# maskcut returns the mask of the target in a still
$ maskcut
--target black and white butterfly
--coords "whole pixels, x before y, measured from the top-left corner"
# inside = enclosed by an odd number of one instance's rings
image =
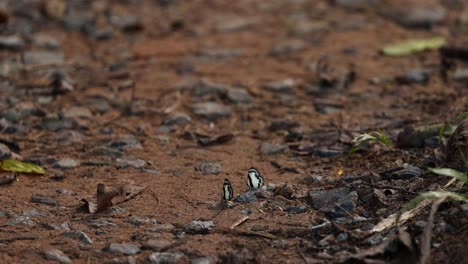
[[[252,167],[251,167],[248,172],[248,184],[249,188],[253,189],[260,188],[264,185],[264,180],[260,173],[256,168]]]
[[[233,189],[229,180],[227,179],[224,180],[223,189],[223,200],[229,201],[233,198],[234,192],[233,194]]]

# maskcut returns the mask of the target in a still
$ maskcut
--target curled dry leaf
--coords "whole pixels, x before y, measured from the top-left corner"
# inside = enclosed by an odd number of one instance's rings
[[[85,204],[83,205],[86,211],[92,214],[100,212],[110,207],[115,204],[119,204],[127,201],[141,194],[145,189],[145,187],[134,186],[130,185],[121,186],[108,190],[107,191],[104,184],[100,183],[97,185],[96,202],[92,201],[95,199],[81,199]]]

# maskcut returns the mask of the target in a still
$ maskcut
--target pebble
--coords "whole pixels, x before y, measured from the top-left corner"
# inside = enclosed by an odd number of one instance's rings
[[[194,220],[189,224],[184,227],[186,228],[184,228],[187,233],[194,234],[207,234],[214,226],[214,222],[212,221],[204,221]]]
[[[47,260],[51,260],[60,262],[61,263],[70,263],[72,262],[70,258],[63,252],[61,250],[55,249],[51,249],[49,250],[48,250],[44,253]]]
[[[283,79],[285,80],[281,80],[269,82],[265,84],[264,85],[265,88],[273,92],[286,93],[292,92],[294,88],[296,88],[298,84],[297,83],[295,80],[291,79]]]
[[[128,135],[117,140],[113,141],[110,144],[109,143],[110,147],[118,149],[141,149],[143,148],[139,140],[135,137],[131,135]]]
[[[116,167],[120,169],[124,169],[130,167],[132,167],[136,169],[140,169],[146,167],[148,163],[145,161],[134,156],[123,156],[125,157],[117,158],[116,161]]]
[[[118,150],[105,147],[98,147],[88,152],[88,155],[93,156],[102,156],[109,157],[113,159],[116,159],[121,157],[124,156],[124,152]]]
[[[210,96],[214,96],[219,94],[223,94],[227,92],[228,86],[227,86],[223,84],[213,83],[207,80],[202,80],[200,81],[195,83],[191,89],[191,93],[193,96],[200,97],[210,95]],[[179,84],[184,88],[185,84]],[[185,81],[190,82],[190,79]],[[190,83],[188,83],[188,86],[190,86]]]
[[[104,98],[100,96],[94,96],[90,98],[89,98],[86,103],[92,110],[101,114],[103,114],[107,112],[111,109],[111,107],[108,101]]]
[[[61,130],[56,134],[56,138],[57,142],[61,145],[69,145],[75,143],[79,143],[83,141],[86,137],[86,136],[79,132],[75,130]]]
[[[66,158],[59,160],[59,161],[52,165],[52,169],[53,168],[65,170],[67,170],[75,167],[78,166],[78,162],[73,159],[67,158]]]
[[[221,171],[221,165],[217,163],[203,162],[197,166],[196,170],[203,172],[203,174],[208,175],[216,175],[220,173]]]
[[[138,245],[125,243],[119,244],[121,243],[112,243],[105,249],[108,250],[110,252],[117,253],[121,253],[127,255],[134,255],[140,252],[140,248]]]
[[[28,51],[24,53],[23,58],[25,64],[30,65],[55,64],[63,64],[64,62],[64,57],[63,53],[59,52],[47,51]]]
[[[77,106],[73,106],[73,107],[67,109],[63,111],[63,116],[67,118],[79,118],[84,117],[88,118],[92,117],[92,113],[91,112],[88,108],[84,107]]]
[[[395,180],[398,179],[402,180],[406,180],[421,176],[424,172],[420,168],[410,165],[409,165],[404,168],[400,170],[395,171],[390,174],[390,177],[383,177],[387,179],[391,179]]]
[[[225,96],[230,102],[238,104],[248,104],[252,102],[253,101],[253,97],[243,88],[233,87],[232,88],[228,88]]]
[[[167,264],[178,263],[184,256],[184,254],[180,252],[153,252],[148,258],[149,262],[155,264]]]
[[[334,218],[346,216],[355,209],[358,199],[358,195],[356,191],[352,191],[348,188],[335,188],[337,189],[325,190],[315,190],[309,192],[309,200],[311,204],[316,210],[320,210],[327,213]]]
[[[43,122],[39,125],[40,128],[53,131],[58,131],[64,129],[71,129],[75,127],[75,123],[73,120],[69,119],[62,119],[58,117],[51,116],[49,117],[44,118]]]
[[[70,30],[77,30],[84,31],[88,30],[93,27],[95,21],[94,14],[87,12],[88,13],[69,12],[69,14],[63,18],[63,23],[65,27],[66,28]]]
[[[272,56],[277,56],[294,53],[295,52],[303,50],[306,46],[304,41],[297,39],[293,39],[295,40],[290,40],[281,42],[277,44],[271,49],[270,54]]]
[[[0,36],[0,49],[5,49],[17,51],[23,49],[23,48],[25,44],[23,39],[18,36]]]
[[[85,244],[92,245],[93,243],[93,242],[89,236],[85,233],[77,230],[78,231],[67,231],[61,234],[61,236],[69,238],[83,242]]]
[[[220,18],[218,22],[215,26],[216,31],[223,33],[226,33],[239,31],[247,29],[251,27],[256,21],[255,19],[243,17],[233,17],[225,16]]]
[[[429,71],[425,69],[412,69],[404,74],[396,77],[396,81],[400,84],[414,84],[412,83],[420,84],[424,84],[428,82],[429,81],[429,77],[430,71]]]
[[[375,235],[374,235],[364,240],[364,243],[370,246],[375,246],[379,244],[383,241],[383,237],[381,235],[377,234]]]
[[[31,202],[42,204],[44,204],[52,206],[57,206],[57,202],[55,198],[47,195],[37,194],[33,194],[31,200]]]
[[[59,48],[60,46],[60,42],[55,38],[50,35],[43,33],[38,33],[33,36],[32,40],[35,45],[39,47],[51,50],[55,50]]]
[[[154,239],[150,239],[146,241],[145,241],[142,246],[143,249],[147,249],[155,251],[160,251],[165,249],[168,247],[173,244],[173,242],[166,240]]]
[[[446,19],[447,13],[445,9],[441,6],[437,5],[430,6],[400,7],[393,11],[388,11],[391,12],[388,16],[396,22],[406,27],[411,28],[427,28],[442,23]]]
[[[112,16],[110,20],[113,25],[121,30],[121,31],[128,32],[141,30],[143,27],[143,25],[139,19],[135,16],[114,16],[116,15]]]
[[[186,125],[192,123],[192,121],[191,117],[187,114],[179,112],[175,112],[168,116],[162,123],[162,125],[170,126],[175,125]]]
[[[10,158],[11,156],[11,152],[9,148],[9,147],[4,144],[0,143],[0,160],[4,160]]]
[[[260,152],[263,154],[268,155],[272,155],[276,154],[283,153],[286,148],[286,145],[274,144],[266,143],[262,143],[260,147]]]
[[[451,76],[451,79],[455,81],[462,82],[467,82],[468,80],[468,68],[457,68]]]
[[[195,114],[208,119],[216,119],[222,117],[227,117],[231,115],[232,113],[232,109],[231,107],[220,104],[213,102],[206,102],[204,103],[199,103],[192,105],[192,109]]]
[[[340,6],[346,8],[354,9],[358,9],[365,8],[371,5],[375,4],[380,0],[335,0],[334,3],[335,5]]]
[[[243,193],[242,193],[235,198],[235,202],[242,203],[249,203],[258,201],[258,199],[255,191],[248,191]]]
[[[194,258],[190,260],[190,263],[193,264],[210,264],[215,263],[211,257],[196,257],[198,258]]]
[[[341,233],[337,235],[336,239],[338,242],[342,242],[348,240],[349,235],[347,234],[349,233]]]
[[[306,205],[301,205],[299,206],[291,206],[286,208],[286,211],[290,214],[296,214],[305,213],[310,207]]]

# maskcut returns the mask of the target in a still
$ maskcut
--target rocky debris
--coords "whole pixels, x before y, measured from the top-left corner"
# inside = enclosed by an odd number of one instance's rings
[[[80,132],[75,130],[62,130],[57,133],[56,138],[57,142],[62,145],[70,145],[75,143],[79,143],[86,139],[86,136]]]
[[[24,40],[21,38],[17,36],[0,36],[0,49],[4,49],[13,50],[15,51],[22,50],[25,45]]]
[[[256,19],[244,17],[228,16],[220,16],[218,21],[216,25],[215,26],[215,30],[222,33],[227,33],[239,31],[248,29],[249,28],[256,23]]]
[[[64,62],[64,54],[60,52],[46,51],[29,51],[24,53],[23,58],[25,64],[30,65],[55,64],[63,64]]]
[[[282,93],[291,93],[295,87],[296,88],[298,85],[298,84],[295,80],[291,79],[283,79],[285,80],[281,80],[269,82],[265,84],[264,85],[265,88],[273,92]]]
[[[173,242],[167,240],[153,239],[149,239],[142,244],[142,249],[146,249],[156,251],[161,251],[167,248],[173,244]]]
[[[53,163],[52,168],[60,169],[62,170],[66,170],[71,169],[79,165],[78,162],[73,159],[67,158],[63,158],[65,159],[61,159],[54,164]]]
[[[338,6],[346,8],[355,9],[360,9],[368,7],[377,3],[380,0],[334,0],[333,3]]]
[[[0,160],[4,160],[10,158],[11,156],[11,152],[9,148],[9,147],[4,144],[0,143]]]
[[[284,152],[287,146],[285,145],[276,144],[266,143],[262,143],[260,147],[260,152],[263,154],[268,155],[272,155],[279,154]]]
[[[395,78],[398,83],[401,84],[414,84],[412,83],[419,84],[424,84],[428,82],[429,80],[430,71],[429,71],[425,69],[413,69],[409,71],[402,75],[400,75]]]
[[[286,208],[286,211],[290,214],[296,214],[305,213],[310,207],[306,205],[301,205],[299,206],[291,206]]]
[[[192,123],[192,120],[190,116],[184,113],[176,112],[168,116],[162,123],[162,124],[167,126],[178,125],[186,125]]]
[[[228,88],[225,95],[228,100],[233,103],[240,104],[248,104],[252,102],[253,101],[253,97],[243,88],[235,87],[231,87],[233,88]]]
[[[45,250],[44,257],[48,260],[57,261],[61,263],[72,263],[71,259],[63,252],[61,250],[57,249],[51,249],[46,251]]]
[[[111,23],[122,31],[127,32],[137,31],[143,29],[143,25],[138,18],[139,17],[133,16],[119,16],[113,15],[115,16],[111,16]]]
[[[208,175],[216,175],[220,173],[221,171],[221,165],[217,163],[205,162],[201,162],[196,168],[196,170],[201,171],[203,174]]]
[[[205,103],[198,103],[193,105],[192,107],[192,111],[197,115],[201,116],[201,117],[213,120],[222,117],[227,117],[231,115],[232,111],[231,107],[213,102],[207,102]]]
[[[35,203],[44,204],[52,206],[57,206],[57,203],[56,198],[55,198],[51,196],[39,194],[33,194],[31,198],[31,201]]]
[[[191,87],[191,95],[195,96],[196,97],[201,97],[206,96],[213,97],[221,94],[225,94],[227,92],[228,86],[223,84],[215,83],[202,79],[204,80],[199,81],[194,84],[193,84],[188,81],[187,80],[188,83],[181,86],[186,86]]]
[[[290,54],[296,52],[300,51],[304,49],[306,45],[304,41],[298,39],[294,39],[292,40],[284,41],[277,44],[271,49],[270,54],[270,55],[275,56]]]
[[[310,203],[316,210],[320,210],[329,214],[330,216],[335,218],[349,215],[355,208],[358,200],[358,195],[356,191],[352,191],[348,188],[335,188],[337,189],[325,190],[317,190],[309,192],[309,199]]]
[[[51,35],[50,35],[43,33],[36,33],[32,38],[32,42],[38,47],[50,50],[55,50],[59,48],[61,44],[60,43],[58,40]]]
[[[209,232],[214,226],[214,222],[212,221],[203,221],[195,220],[190,223],[191,224],[186,225],[184,229],[187,233],[194,234],[204,234],[209,233]]]
[[[134,156],[124,156],[120,158],[117,158],[116,161],[116,167],[120,169],[124,169],[130,167],[132,167],[136,169],[140,169],[145,167],[149,164],[147,162]]]
[[[210,257],[195,257],[197,258],[192,258],[190,261],[191,264],[211,264],[215,263],[214,259]]]
[[[61,236],[77,240],[85,244],[92,245],[93,243],[93,242],[89,236],[85,233],[81,231],[67,231],[63,233],[62,232]]]
[[[447,16],[447,12],[444,7],[439,5],[429,4],[428,5],[414,6],[410,5],[408,6],[390,7],[383,10],[382,13],[386,16],[392,19],[396,22],[406,27],[411,28],[429,28],[436,25],[444,22]]]
[[[110,142],[109,146],[116,149],[141,149],[143,148],[140,142],[135,136],[129,135],[120,138],[111,142]]]
[[[134,255],[139,253],[140,251],[140,247],[137,245],[125,243],[119,244],[121,243],[112,243],[107,247],[104,249],[106,250],[113,253],[121,253],[127,255]]]
[[[157,264],[178,263],[185,256],[183,253],[179,252],[155,252],[150,255],[148,259],[150,263],[155,264]]]
[[[92,117],[92,113],[91,112],[88,108],[84,107],[77,106],[73,106],[73,107],[67,109],[63,111],[63,115],[64,117],[73,119],[74,118],[80,118],[85,117],[83,118],[88,118]]]
[[[234,201],[240,203],[250,203],[258,201],[258,199],[256,195],[256,191],[252,191],[254,190],[250,191],[244,192],[237,196]]]

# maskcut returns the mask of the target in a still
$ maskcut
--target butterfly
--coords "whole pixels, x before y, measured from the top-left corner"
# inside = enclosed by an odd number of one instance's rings
[[[230,201],[233,197],[233,189],[229,180],[227,179],[224,180],[223,189],[223,200]]]
[[[256,168],[252,167],[251,167],[248,172],[248,184],[249,188],[253,189],[260,188],[263,186],[264,182],[264,180],[260,173]]]

